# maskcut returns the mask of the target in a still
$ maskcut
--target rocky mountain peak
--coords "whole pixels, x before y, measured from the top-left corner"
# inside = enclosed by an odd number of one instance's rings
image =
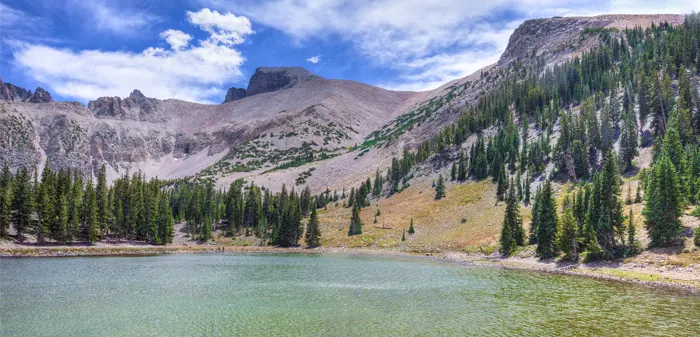
[[[101,97],[94,101],[88,102],[88,108],[96,117],[103,118],[142,120],[152,120],[161,101],[154,98],[148,98],[140,90],[136,89],[130,93],[129,97],[124,98],[116,97]]]
[[[247,96],[252,96],[258,94],[289,88],[290,88],[302,82],[315,79],[319,79],[322,77],[315,75],[301,67],[259,67],[251,77],[248,85]]]
[[[572,51],[584,51],[597,47],[597,40],[586,38],[594,35],[586,36],[582,35],[587,29],[610,28],[615,28],[619,29],[632,28],[636,26],[647,27],[654,23],[668,22],[673,25],[681,24],[685,16],[681,15],[602,15],[591,17],[558,17],[528,20],[522,23],[513,33],[510,38],[507,46],[499,61],[501,65],[517,59],[525,62],[533,57],[546,54],[555,59],[560,54],[572,55]]]
[[[228,90],[225,99],[223,103],[225,103],[241,99],[245,97],[246,97],[247,91],[246,93],[246,89],[233,87]]]
[[[38,86],[33,95],[29,97],[26,101],[32,103],[45,103],[52,102],[53,100],[49,92]]]
[[[31,91],[18,86],[12,84],[8,82],[3,82],[0,78],[0,100],[15,101],[20,102],[27,101],[32,95]]]
[[[311,80],[322,79],[322,77],[316,75],[301,67],[259,67],[251,77],[248,85],[248,89],[237,88],[233,87],[228,90],[224,103],[234,101],[242,98],[264,93],[290,88],[300,83]]]

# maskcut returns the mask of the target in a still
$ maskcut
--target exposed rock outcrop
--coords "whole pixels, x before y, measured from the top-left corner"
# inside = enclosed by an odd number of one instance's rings
[[[300,67],[259,67],[251,77],[248,85],[247,96],[251,96],[293,87],[299,83],[315,79],[320,79],[322,78],[311,73],[305,69]]]
[[[593,31],[600,28],[614,28],[619,29],[632,28],[636,26],[647,27],[654,23],[658,24],[664,22],[674,25],[680,24],[684,19],[684,15],[603,15],[591,17],[560,17],[526,20],[512,34],[506,49],[499,60],[499,64],[505,64],[517,59],[523,62],[533,59],[537,56],[546,55],[551,59],[558,61],[564,60],[561,56],[571,57],[596,47],[598,43],[597,37],[593,34],[585,34],[587,29]]]
[[[38,87],[34,93],[34,94],[29,97],[26,101],[32,103],[45,103],[52,102],[53,100],[49,92],[40,87]]]
[[[88,108],[96,117],[101,118],[139,120],[155,120],[156,116],[157,108],[161,101],[154,98],[147,98],[138,90],[133,90],[129,97],[124,98],[116,97],[102,97],[88,103]]]
[[[246,97],[246,89],[231,87],[228,91],[225,98],[224,103],[230,102],[241,99],[245,97]]]
[[[0,78],[0,100],[15,101],[21,102],[26,100],[32,96],[31,91],[14,85],[8,82],[5,83],[4,84]]]

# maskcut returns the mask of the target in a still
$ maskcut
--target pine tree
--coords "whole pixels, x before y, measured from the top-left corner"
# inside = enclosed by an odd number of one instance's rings
[[[524,245],[525,241],[525,234],[519,207],[519,202],[517,201],[516,194],[512,181],[507,197],[507,201],[500,241],[500,252],[504,255],[509,256],[515,251],[516,247]]]
[[[464,153],[460,153],[460,154],[458,170],[458,177],[457,177],[460,182],[462,182],[466,180],[468,171],[466,165],[466,161]]]
[[[531,186],[530,175],[530,171],[528,170],[525,177],[524,186],[524,197],[523,199],[525,204],[529,204],[530,203],[531,195],[531,189],[530,184]]]
[[[677,174],[674,165],[665,152],[653,166],[648,178],[646,194],[646,204],[643,212],[645,217],[645,226],[651,240],[651,246],[655,247],[668,246],[674,244],[681,232],[681,224],[679,219],[682,213],[682,202],[681,191]]]
[[[561,219],[561,226],[560,235],[558,238],[558,246],[560,250],[564,252],[564,259],[572,261],[578,261],[578,244],[577,240],[578,230],[578,225],[576,220],[575,220],[572,207],[568,207],[567,206]]]
[[[65,194],[61,194],[58,198],[58,207],[57,220],[59,231],[57,238],[59,240],[62,242],[67,242],[69,235],[69,228],[70,224],[69,219],[69,215],[68,202]]]
[[[312,247],[317,247],[321,245],[321,235],[318,217],[317,216],[316,208],[312,208],[309,220],[307,226],[306,230],[305,239],[307,246]]]
[[[636,236],[636,228],[634,222],[632,209],[630,209],[629,212],[628,220],[627,239],[628,255],[634,255],[638,253],[640,249],[640,245]]]
[[[79,229],[81,222],[81,216],[82,212],[84,195],[83,190],[82,179],[79,174],[75,172],[69,200],[69,231],[67,240],[71,241],[79,235]]]
[[[7,236],[10,228],[11,222],[13,194],[13,177],[9,167],[5,164],[0,175],[0,238],[3,238]]]
[[[539,207],[537,217],[537,246],[536,251],[539,257],[543,259],[547,259],[555,256],[557,251],[556,243],[557,231],[557,226],[556,201],[554,197],[550,180],[548,178],[542,188],[539,203],[538,201]]]
[[[455,181],[457,178],[457,169],[456,162],[453,162],[451,168],[451,181]]]
[[[363,223],[359,215],[360,209],[358,205],[354,205],[352,210],[352,214],[348,235],[350,236],[362,234],[362,229]]]
[[[408,233],[411,235],[415,233],[414,223],[413,216],[411,219],[409,228]]]
[[[104,163],[100,168],[98,175],[98,180],[96,188],[97,214],[97,218],[98,224],[100,231],[103,236],[107,234],[110,230],[111,217],[109,205],[108,201],[108,189],[106,181],[106,169]]]
[[[47,234],[51,234],[49,236],[55,239],[57,235],[55,209],[54,199],[55,193],[53,172],[47,163],[42,173],[42,181],[40,185],[35,179],[35,188],[37,192],[36,197],[35,204],[37,207],[37,219],[35,222],[35,232],[38,244],[44,244]]]
[[[23,242],[25,232],[31,227],[32,215],[34,211],[34,195],[32,192],[32,185],[29,171],[25,168],[21,168],[15,177],[13,207],[15,211],[13,217],[14,226],[17,234],[16,235],[18,241]]]
[[[83,207],[82,214],[81,219],[82,217],[81,239],[91,245],[96,239],[96,232],[95,234],[97,219],[97,204],[95,190],[92,181],[89,179],[84,194],[82,203]]]
[[[624,115],[623,123],[620,138],[620,160],[623,171],[629,171],[632,167],[632,160],[638,153],[637,147],[638,145],[638,139],[633,110],[628,110]]]
[[[504,200],[504,197],[508,189],[508,179],[506,175],[506,171],[504,166],[500,163],[501,169],[498,170],[497,183],[497,196],[499,200]]]
[[[696,247],[700,248],[700,227],[696,227],[694,230],[694,243]]]
[[[402,233],[402,236],[401,241],[406,241],[406,237],[405,232],[406,234],[405,228]]]
[[[435,200],[439,200],[445,197],[445,184],[442,175],[439,175],[435,188],[436,195],[435,196]]]
[[[174,219],[173,221],[173,214],[168,197],[167,193],[162,193],[159,199],[158,218],[158,238],[160,238],[162,244],[172,243]]]
[[[643,201],[641,193],[641,190],[642,182],[638,180],[637,185],[635,199],[634,203],[640,203]]]
[[[383,181],[379,169],[376,170],[375,178],[372,195],[376,197],[380,195],[382,191]],[[343,193],[344,195],[344,191],[343,189]]]

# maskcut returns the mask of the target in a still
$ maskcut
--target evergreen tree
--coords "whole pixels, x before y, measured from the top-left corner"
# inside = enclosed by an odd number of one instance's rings
[[[92,181],[89,179],[83,197],[83,206],[81,218],[82,218],[81,239],[91,245],[96,239],[97,208],[96,196]]]
[[[530,203],[531,195],[531,189],[530,184],[531,186],[530,175],[530,171],[528,170],[525,177],[524,186],[524,201],[525,205]]]
[[[372,195],[376,197],[380,195],[382,191],[383,181],[379,169],[376,170],[375,178]],[[343,193],[344,195],[344,190]]]
[[[415,233],[414,223],[413,216],[411,219],[409,228],[408,233],[412,235],[413,234]]]
[[[506,174],[505,168],[502,163],[501,165],[500,163],[501,169],[498,170],[497,183],[497,196],[500,200],[504,200],[504,197],[508,189],[508,182]]]
[[[679,184],[679,180],[674,165],[665,152],[653,166],[648,178],[646,196],[646,205],[643,212],[645,217],[645,226],[651,240],[651,246],[655,247],[668,246],[674,244],[681,232],[681,228],[680,217],[682,213],[682,205],[681,190]]]
[[[69,228],[70,224],[69,219],[69,215],[68,202],[65,194],[60,194],[58,198],[58,207],[57,220],[59,232],[56,238],[62,242],[67,242],[69,235]]]
[[[107,234],[110,230],[111,217],[109,205],[108,194],[108,187],[106,181],[106,169],[104,163],[100,168],[98,175],[98,180],[96,188],[97,212],[97,218],[98,224],[100,231],[103,236]]]
[[[451,171],[451,181],[455,181],[457,178],[457,169],[456,162],[452,162]]]
[[[10,228],[11,223],[13,194],[14,187],[13,186],[13,176],[8,166],[5,164],[0,175],[0,238],[3,238],[7,236]]]
[[[635,201],[633,202],[637,203],[641,203],[643,201],[641,193],[641,189],[642,183],[641,181],[638,181],[636,190]]]
[[[25,233],[29,228],[31,224],[32,215],[34,211],[34,196],[32,192],[32,185],[29,171],[25,168],[21,168],[15,177],[14,182],[14,193],[13,208],[15,211],[13,215],[13,219],[17,240],[23,242]]]
[[[317,216],[316,208],[312,208],[310,217],[307,226],[306,230],[305,239],[307,246],[312,247],[317,247],[321,245],[321,235],[318,217]]]
[[[508,256],[513,253],[517,246],[521,246],[525,244],[525,234],[519,207],[519,203],[517,200],[515,190],[511,181],[511,186],[508,193],[506,209],[504,217],[500,240],[500,252],[504,255]]]
[[[638,145],[638,141],[635,120],[633,111],[629,110],[625,114],[622,125],[622,129],[620,137],[620,160],[623,171],[629,171],[632,167],[632,160],[638,153],[637,147]]]
[[[464,153],[460,153],[458,171],[457,177],[460,182],[461,182],[465,181],[467,177],[467,169],[466,165],[467,165]]]
[[[76,171],[74,174],[73,181],[70,188],[70,196],[68,199],[68,208],[69,216],[67,241],[71,241],[78,236],[81,220],[83,193],[82,179]]]
[[[406,238],[405,231],[406,233],[405,228],[402,232],[402,236],[401,241],[406,241]]]
[[[557,251],[556,243],[557,231],[557,226],[556,201],[554,197],[550,180],[547,179],[542,188],[539,203],[538,201],[539,207],[537,217],[537,246],[536,251],[539,257],[543,259],[547,259],[555,256]]]
[[[359,215],[360,209],[358,205],[354,205],[352,210],[352,214],[348,235],[350,236],[362,234],[362,229],[363,223]]]
[[[634,222],[632,209],[630,209],[629,212],[628,220],[627,239],[628,255],[634,255],[638,253],[640,249],[640,244],[636,236],[636,228]]]
[[[564,259],[572,261],[578,261],[578,241],[577,243],[578,228],[577,221],[575,220],[572,207],[566,207],[566,208],[561,219],[561,227],[560,234],[558,238],[558,246],[561,251],[564,252]]]
[[[442,175],[439,175],[435,188],[436,195],[435,196],[435,200],[439,200],[445,197],[445,184]]]

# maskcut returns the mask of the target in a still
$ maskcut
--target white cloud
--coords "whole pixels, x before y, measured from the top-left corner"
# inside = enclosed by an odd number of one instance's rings
[[[90,27],[94,27],[100,30],[110,31],[114,33],[130,35],[136,33],[138,30],[150,25],[154,22],[160,19],[156,17],[143,12],[137,12],[118,4],[109,2],[106,0],[96,0],[94,1],[72,1],[71,4],[74,8],[81,8],[88,13],[85,19],[93,23]]]
[[[397,69],[402,75],[395,85],[407,85],[414,88],[427,89],[456,78],[465,76],[498,58],[507,44],[508,38],[519,22],[527,18],[610,13],[621,13],[690,12],[698,0],[667,0],[663,1],[635,0],[607,0],[602,2],[585,0],[430,0],[273,0],[262,2],[244,2],[229,0],[199,0],[216,8],[232,8],[256,21],[286,33],[297,41],[304,42],[313,39],[343,38],[354,46],[358,51],[377,64]]]
[[[244,42],[251,29],[240,29],[222,24],[209,24],[198,21],[197,25],[209,33],[209,37],[194,44],[189,44],[190,36],[182,31],[166,30],[160,36],[171,46],[171,50],[155,47],[150,47],[141,52],[60,49],[45,45],[22,42],[14,42],[12,46],[14,63],[25,70],[27,74],[61,96],[74,98],[84,101],[91,100],[101,96],[127,96],[133,89],[138,88],[147,96],[161,98],[176,98],[190,101],[207,102],[212,98],[218,101],[225,94],[221,87],[224,83],[242,77],[240,67],[245,60],[242,54],[231,45]],[[250,22],[246,17],[236,17],[239,22]]]
[[[244,16],[237,16],[229,12],[225,14],[220,14],[217,10],[212,11],[208,8],[204,8],[197,12],[187,12],[188,21],[198,26],[203,30],[210,34],[209,40],[215,43],[220,43],[231,46],[243,43],[247,35],[253,34],[252,25],[249,19]]]
[[[317,56],[313,56],[305,60],[313,64],[317,64],[319,61],[320,63],[321,55],[315,55]]]
[[[172,50],[179,50],[183,49],[188,46],[189,42],[192,38],[190,35],[181,31],[172,29],[168,29],[160,34],[160,37],[164,39],[170,45]]]

